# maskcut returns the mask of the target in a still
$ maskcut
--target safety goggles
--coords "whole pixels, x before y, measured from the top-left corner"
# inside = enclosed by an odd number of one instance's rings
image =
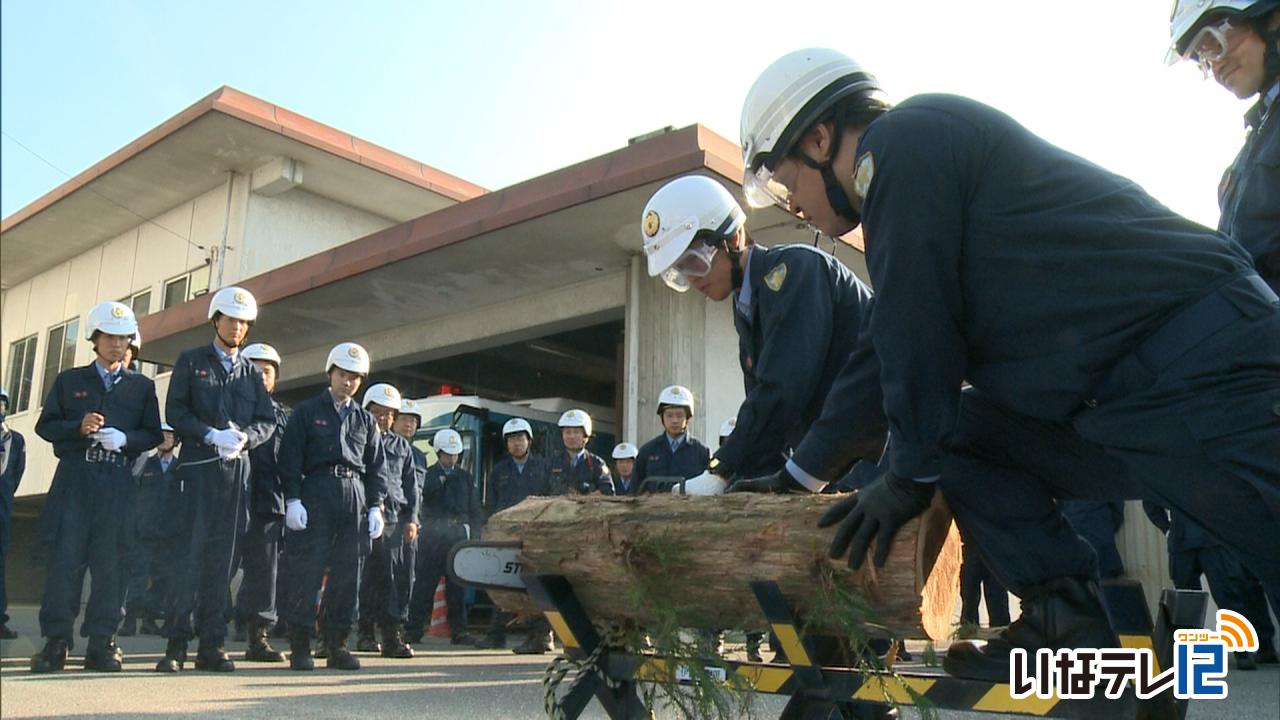
[[[708,233],[699,233],[686,251],[677,259],[675,263],[660,275],[665,285],[678,292],[687,292],[692,285],[691,281],[705,276],[710,272],[713,259],[717,251],[714,237]]]
[[[1211,64],[1221,61],[1226,55],[1229,49],[1229,40],[1228,35],[1234,27],[1229,20],[1224,20],[1215,25],[1207,25],[1199,30],[1192,38],[1182,58],[1196,62],[1207,78],[1211,71]]]

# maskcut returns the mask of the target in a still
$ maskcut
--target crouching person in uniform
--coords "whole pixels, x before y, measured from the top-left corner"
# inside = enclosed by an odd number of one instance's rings
[[[372,551],[363,573],[360,594],[360,615],[357,650],[380,653],[387,658],[413,658],[413,650],[404,640],[404,626],[407,620],[417,545],[419,497],[425,471],[415,459],[412,446],[406,438],[391,430],[404,401],[398,390],[389,384],[380,383],[369,387],[364,396],[364,407],[374,416],[384,454],[383,473],[387,487],[385,525],[382,536],[373,540]],[[375,626],[381,631],[382,642],[378,643],[374,635]]]
[[[370,358],[362,346],[347,342],[331,349],[326,364],[330,387],[296,407],[285,432],[278,464],[286,498],[286,557],[292,577],[285,618],[289,625],[290,667],[294,670],[312,670],[311,634],[316,622],[316,599],[328,566],[329,580],[324,597],[326,666],[333,669],[358,670],[361,664],[347,649],[347,637],[357,614],[362,562],[371,550],[370,541],[381,536],[384,524],[383,507],[387,490],[383,473],[384,454],[373,415],[361,408],[353,399],[370,369]]]
[[[272,397],[276,429],[269,440],[249,452],[251,466],[249,506],[250,518],[242,545],[241,563],[244,573],[237,600],[237,616],[248,625],[248,646],[244,660],[251,662],[283,662],[284,656],[269,644],[268,633],[277,620],[277,589],[280,551],[284,533],[285,501],[278,471],[278,458],[290,412]],[[259,368],[268,395],[273,394],[281,362],[280,354],[271,346],[261,342],[247,346],[242,354]]]
[[[270,440],[276,426],[275,412],[259,369],[240,350],[257,315],[257,302],[248,290],[229,286],[214,293],[207,314],[214,331],[213,342],[183,352],[175,363],[166,403],[166,417],[178,433],[184,447],[177,472],[181,490],[178,525],[181,529],[172,583],[169,588],[164,634],[168,640],[165,655],[155,668],[159,672],[177,673],[185,664],[189,639],[199,637],[195,669],[219,672],[234,672],[234,664],[223,648],[230,603],[230,586],[238,545],[248,520],[246,491],[250,476],[249,451]]]
[[[121,518],[127,515],[134,460],[161,442],[161,420],[153,381],[122,366],[125,351],[138,326],[133,311],[119,302],[104,302],[93,307],[86,318],[85,337],[94,344],[95,361],[89,366],[61,371],[47,394],[35,431],[52,445],[59,460],[42,518],[41,539],[50,549],[48,572],[39,615],[41,634],[47,639],[43,650],[31,659],[31,671],[41,673],[63,670],[80,601],[80,579],[86,566],[93,578],[81,634],[89,638],[84,665],[89,671],[120,672],[123,656],[114,639],[122,614],[122,584],[126,581],[119,551],[125,529]]]
[[[461,436],[453,429],[443,429],[434,434],[433,443],[439,461],[426,471],[422,493],[422,521],[424,537],[409,617],[409,639],[418,643],[428,625],[438,580],[445,572],[448,554],[455,543],[470,539],[472,528],[479,528],[479,503],[470,478],[459,463],[463,448]],[[452,644],[472,644],[475,640],[467,633],[464,606],[464,588],[451,578],[446,577],[445,593]]]

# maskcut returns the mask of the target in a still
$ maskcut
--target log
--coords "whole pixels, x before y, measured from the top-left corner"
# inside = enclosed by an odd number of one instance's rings
[[[951,637],[961,560],[960,539],[940,492],[925,514],[900,528],[884,568],[874,568],[870,553],[861,570],[849,571],[845,559],[828,559],[827,552],[835,528],[817,528],[819,516],[840,498],[832,495],[772,495],[738,494],[707,497],[652,495],[633,497],[576,496],[533,497],[492,517],[484,530],[485,541],[519,541],[524,574],[565,576],[594,623],[644,628],[676,614],[684,627],[766,629],[767,623],[748,584],[756,580],[775,580],[808,632],[840,634],[851,604],[832,600],[835,587],[861,590],[875,617],[857,616],[870,635],[941,640]],[[490,591],[489,595],[502,610],[526,617],[539,613],[529,597],[521,592]]]

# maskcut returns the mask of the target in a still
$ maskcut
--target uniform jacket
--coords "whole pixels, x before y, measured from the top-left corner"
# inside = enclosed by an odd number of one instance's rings
[[[275,431],[277,419],[274,405],[264,386],[260,369],[241,353],[237,353],[229,376],[211,343],[182,352],[176,362],[171,377],[166,404],[166,418],[182,440],[184,462],[192,463],[217,457],[217,449],[203,441],[209,431],[228,429],[232,423],[249,437],[244,448],[251,450],[266,442]]]
[[[25,471],[26,456],[25,449],[25,439],[22,434],[7,428],[0,432],[0,516],[7,518],[12,516],[14,500],[17,488],[20,484]]]
[[[637,494],[647,477],[681,477],[687,479],[695,477],[707,469],[710,458],[710,451],[704,444],[687,434],[675,453],[672,453],[666,432],[645,443],[639,449],[629,489],[626,494]],[[624,494],[620,484],[615,479],[615,490],[620,494]]]
[[[427,469],[423,485],[422,500],[422,514],[424,528],[432,525],[433,521],[437,523],[450,520],[470,524],[473,530],[479,527],[482,519],[478,497],[469,474],[458,463],[448,470],[438,463]]]
[[[290,413],[286,407],[271,399],[275,417],[275,428],[269,440],[249,451],[251,476],[250,510],[254,513],[284,516],[285,510],[284,490],[279,476],[278,459]]]
[[[134,533],[137,538],[145,540],[157,540],[166,536],[165,520],[169,493],[176,492],[177,488],[170,488],[176,481],[174,477],[179,464],[176,454],[174,455],[167,469],[163,469],[158,453],[146,458],[138,470],[136,477],[137,487],[133,503]]]
[[[518,504],[527,497],[533,495],[550,495],[550,466],[547,458],[531,455],[526,456],[526,461],[522,472],[518,470],[515,461],[509,456],[495,463],[489,473],[487,485],[488,491],[485,498],[485,512],[490,515]]]
[[[308,476],[320,473],[336,465],[343,465],[355,471],[363,480],[367,507],[383,507],[387,492],[386,478],[382,470],[384,454],[373,415],[353,401],[345,417],[340,420],[331,392],[327,389],[298,405],[289,419],[280,451],[278,466],[286,500],[300,498],[303,485]]]
[[[105,426],[116,428],[126,434],[126,444],[122,451],[131,458],[144,454],[162,442],[159,408],[152,379],[128,370],[122,370],[119,380],[108,393],[97,371],[92,364],[59,372],[47,396],[36,425],[36,433],[53,445],[55,455],[60,459],[82,457],[93,441],[79,432],[84,415],[91,411],[100,413],[105,419]]]
[[[421,511],[421,490],[425,476],[425,471],[414,455],[414,449],[407,439],[393,432],[388,431],[380,433],[380,439],[383,445],[384,456],[383,473],[387,487],[387,497],[386,506],[388,522],[416,523]]]
[[[717,472],[725,477],[762,474],[782,467],[787,449],[796,449],[796,462],[807,472],[825,480],[834,480],[860,457],[877,458],[885,445],[885,427],[877,359],[869,344],[859,340],[869,314],[872,292],[835,258],[810,246],[788,245],[773,247],[753,246],[744,283],[751,287],[749,312],[745,314],[735,306],[734,315],[746,396],[738,412],[735,430],[715,453],[720,465]]]
[[[1272,98],[1270,112],[1263,98],[1245,116],[1249,130],[1241,151],[1223,177],[1219,187],[1219,204],[1221,212],[1218,228],[1241,244],[1252,257],[1259,272],[1275,291],[1280,292],[1280,106],[1280,94]],[[1275,85],[1263,92],[1274,91]]]
[[[876,295],[869,321],[893,440],[889,468],[902,478],[938,476],[942,449],[955,425],[963,380],[1017,413],[1060,423],[1074,417],[1109,370],[1178,310],[1251,271],[1251,260],[1238,244],[1168,210],[1134,183],[1042,140],[999,111],[965,97],[926,95],[910,98],[871,122],[860,136],[855,157],[869,272]]]
[[[579,494],[587,494],[597,489],[605,495],[613,495],[615,491],[608,464],[599,456],[587,451],[577,466],[573,466],[567,451],[562,451],[550,460],[549,469],[549,495],[565,495],[575,492]]]

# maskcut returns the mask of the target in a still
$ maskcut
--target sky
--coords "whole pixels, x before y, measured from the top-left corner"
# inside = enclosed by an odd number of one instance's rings
[[[1001,109],[1051,141],[1134,180],[1177,212],[1208,225],[1217,224],[1216,187],[1244,138],[1242,116],[1250,103],[1236,99],[1187,63],[1165,66],[1171,0],[972,0],[865,0],[762,2],[577,1],[357,2],[190,2],[3,0],[0,20],[0,217],[11,214],[225,84],[494,190],[623,147],[629,138],[663,127],[700,123],[737,143],[741,103],[754,79],[773,59],[800,47],[825,46],[842,50],[876,74],[894,100],[927,91],[967,95]]]

